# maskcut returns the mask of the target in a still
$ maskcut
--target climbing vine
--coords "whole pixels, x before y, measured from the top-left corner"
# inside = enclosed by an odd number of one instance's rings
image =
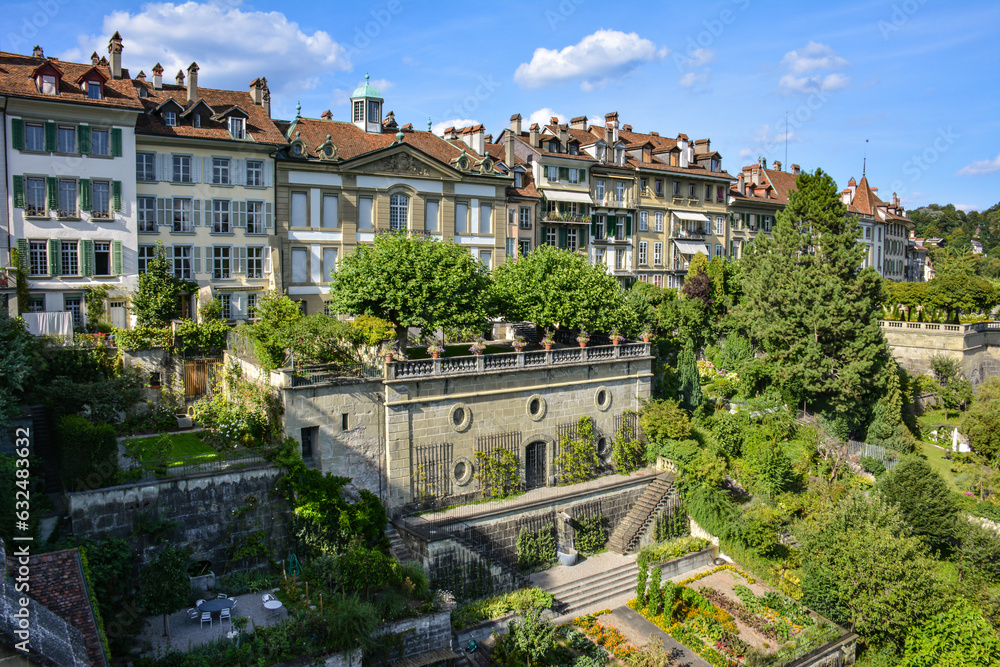
[[[485,499],[501,499],[509,497],[521,489],[521,479],[519,462],[513,452],[504,449],[492,453],[482,452],[476,452],[476,478],[479,482]]]
[[[555,560],[556,556],[556,540],[552,526],[546,526],[537,531],[532,531],[525,527],[519,532],[516,543],[518,567],[525,572],[537,569]]]
[[[630,473],[644,465],[645,447],[630,424],[628,416],[637,414],[633,411],[627,411],[623,416],[622,425],[616,434],[612,446],[612,461],[617,472],[624,474]]]
[[[654,541],[659,542],[689,535],[690,531],[689,519],[682,501],[678,500],[677,504],[670,507],[665,511],[656,517],[654,527]]]
[[[589,417],[582,417],[578,423],[575,435],[567,434],[563,435],[559,444],[559,452],[555,459],[555,463],[559,471],[561,483],[572,484],[584,481],[594,476],[600,463],[598,452],[594,440],[593,424]]]
[[[599,514],[590,515],[577,520],[577,527],[575,527],[574,542],[575,549],[582,554],[593,554],[603,549],[608,539],[604,518]]]

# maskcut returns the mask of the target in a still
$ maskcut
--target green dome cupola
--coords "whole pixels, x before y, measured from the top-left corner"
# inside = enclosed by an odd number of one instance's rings
[[[366,72],[364,85],[358,87],[351,96],[352,112],[352,122],[362,130],[372,133],[382,133],[382,111],[383,99],[381,95],[369,82],[369,76]]]

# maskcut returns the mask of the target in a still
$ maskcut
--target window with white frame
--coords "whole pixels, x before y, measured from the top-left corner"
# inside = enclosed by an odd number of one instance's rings
[[[725,222],[723,216],[715,216],[715,234],[720,236],[725,234]]]
[[[656,211],[654,218],[654,232],[663,232],[664,219],[664,215],[662,211]]]
[[[245,119],[237,117],[229,117],[229,132],[234,139],[245,139]]]
[[[724,257],[724,246],[720,244],[716,244],[715,247],[715,257],[719,257],[720,258]]]
[[[72,295],[64,295],[64,310],[72,313],[73,327],[78,328],[82,326],[81,296]]]
[[[26,151],[41,152],[45,151],[44,134],[44,128],[42,124],[32,123],[27,123],[25,126],[25,141],[24,145]]]
[[[137,249],[137,270],[139,274],[144,274],[147,270],[149,262],[155,258],[156,245],[139,245]]]
[[[155,181],[155,154],[147,153],[137,153],[136,158],[136,179],[139,181]]]
[[[137,200],[137,206],[138,232],[157,233],[156,208],[156,197],[140,196]]]
[[[519,228],[524,229],[531,229],[531,207],[519,207]]]
[[[163,111],[163,121],[165,126],[171,127],[176,126],[176,111]]]
[[[246,165],[247,172],[246,175],[246,185],[250,187],[264,187],[264,163],[260,160],[247,160]]]
[[[641,282],[647,282],[648,280],[647,274],[638,274],[638,280]]]
[[[625,184],[620,181],[615,183],[615,189],[616,199],[620,206],[624,200]]]
[[[546,237],[545,241],[547,245],[554,247],[558,245],[558,236],[557,229],[553,227],[547,227],[546,230]]]
[[[578,230],[572,228],[567,230],[567,248],[572,251],[577,250],[578,246]]]
[[[657,287],[662,287],[662,275],[660,274],[656,274],[654,275],[653,276],[653,285]]]
[[[558,171],[557,167],[553,166],[547,166],[547,180],[550,182],[558,182]]]
[[[91,213],[94,218],[108,218],[112,217],[110,203],[110,190],[111,184],[107,181],[95,181],[91,182]]]
[[[58,184],[58,200],[59,208],[58,213],[59,217],[72,217],[77,215],[77,180],[66,180],[60,180]]]
[[[98,156],[111,156],[109,136],[109,129],[91,128],[91,145],[90,154]]]
[[[390,196],[390,230],[405,230],[408,226],[408,209],[409,197],[401,194],[395,194]]]
[[[638,243],[638,265],[646,265],[648,262],[648,244],[645,240]]]
[[[519,188],[523,187],[523,173],[515,171],[514,176],[514,187]]]
[[[190,183],[192,178],[191,169],[191,156],[179,155],[174,155],[172,158],[172,181],[180,183]]]
[[[595,266],[606,266],[605,249],[603,248],[595,248]]]
[[[79,275],[78,241],[74,241],[62,240],[60,244],[61,268],[61,275],[68,276],[72,276]]]
[[[603,200],[605,193],[605,180],[598,179],[595,183],[595,190],[596,196],[598,200]]]
[[[304,283],[308,282],[308,262],[307,249],[303,248],[293,248],[291,253],[292,275],[292,283]]]
[[[265,248],[262,246],[247,246],[246,251],[246,278],[263,278],[263,265]]]
[[[192,267],[192,246],[186,245],[173,245],[173,274],[178,279],[185,280],[189,280],[193,278]]]
[[[213,279],[226,279],[230,278],[230,262],[231,248],[228,246],[213,246]]]
[[[568,183],[579,183],[579,169],[571,168],[567,170],[568,172]]]
[[[172,214],[173,218],[172,227],[172,232],[183,233],[189,233],[193,231],[192,226],[192,200],[188,198],[174,198],[172,201]]]
[[[30,216],[45,216],[47,213],[46,207],[47,203],[45,179],[41,178],[36,178],[29,177],[25,179],[25,215]]]
[[[662,265],[663,261],[663,242],[654,242],[654,248],[653,261],[654,265]]]
[[[639,211],[639,231],[648,231],[648,211]]]
[[[330,281],[333,273],[336,269],[338,257],[338,248],[334,247],[324,247],[322,250],[322,274],[320,282],[324,283]]]
[[[230,178],[230,160],[227,158],[212,158],[212,183],[218,185],[228,185],[231,183]]]
[[[264,202],[260,201],[247,201],[246,206],[247,210],[246,229],[246,234],[265,234],[264,208]]]
[[[364,121],[364,101],[355,101],[353,107],[353,122],[360,122]]]
[[[230,219],[230,200],[213,200],[213,233],[227,233],[231,232]]]
[[[256,314],[256,309],[258,304],[259,296],[261,296],[257,293],[251,293],[247,295],[247,317],[251,319],[255,318]]]
[[[514,258],[516,251],[516,238],[507,238],[505,245],[505,253],[506,257]]]
[[[290,223],[291,227],[304,227],[308,226],[308,195],[304,192],[293,192],[291,195],[291,210]]]
[[[772,225],[772,220],[771,216],[767,215],[768,216],[764,216],[764,227],[763,227],[765,232],[770,232]]]
[[[94,259],[93,273],[97,276],[111,276],[112,270],[111,243],[107,241],[94,241],[93,245]]]
[[[233,319],[232,305],[231,294],[227,293],[220,293],[217,297],[221,305],[221,319],[226,320]]]
[[[615,239],[621,241],[625,240],[625,220],[623,216],[618,216],[616,220]]]
[[[531,252],[531,240],[525,239],[519,239],[518,242],[518,256],[525,256]]]
[[[615,160],[615,164],[620,165],[624,165],[624,147],[616,147],[614,152]]]
[[[623,270],[625,262],[625,249],[621,248],[617,248],[615,252],[615,270]]]
[[[57,152],[62,153],[76,153],[76,130],[75,126],[59,126],[57,132]]]
[[[644,178],[640,178],[639,185],[639,189],[640,193],[647,193],[647,186],[648,182],[647,178],[642,177]]]
[[[44,241],[31,241],[29,247],[29,276],[43,276],[48,274],[48,262],[47,243]]]

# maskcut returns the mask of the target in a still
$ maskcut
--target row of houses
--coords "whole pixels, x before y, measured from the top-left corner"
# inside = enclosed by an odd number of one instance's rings
[[[638,132],[610,112],[600,126],[583,117],[525,127],[518,113],[495,139],[482,125],[447,129],[441,136],[398,123],[379,92],[367,82],[354,91],[340,121],[328,110],[318,118],[273,119],[267,79],[257,78],[242,92],[201,87],[196,62],[167,82],[160,64],[133,76],[122,65],[123,39],[115,32],[103,58],[94,53],[89,63],[72,63],[45,56],[40,46],[30,55],[0,53],[0,109],[5,156],[2,162],[4,240],[0,249],[0,264],[11,265],[13,252],[29,277],[28,312],[71,311],[78,327],[84,322],[87,288],[109,285],[108,319],[116,326],[128,326],[127,296],[161,243],[176,276],[191,286],[182,315],[196,316],[198,302],[218,298],[228,320],[251,318],[258,298],[268,289],[285,290],[308,313],[325,311],[329,276],[340,258],[381,233],[399,230],[458,243],[491,269],[544,243],[581,253],[628,285],[638,280],[665,287],[680,287],[694,254],[737,259],[758,234],[769,234],[794,185],[800,166],[767,165],[764,158],[731,176],[709,140]],[[844,189],[843,201],[858,218],[869,265],[892,280],[919,279],[917,269],[906,264],[908,222],[896,196],[884,203],[865,177]]]

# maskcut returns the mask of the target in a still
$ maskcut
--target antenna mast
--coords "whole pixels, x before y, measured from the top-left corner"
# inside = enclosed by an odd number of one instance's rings
[[[785,130],[785,164],[788,165],[788,113],[786,109]]]
[[[867,147],[869,140],[867,139],[866,138],[865,145],[863,167],[863,178],[865,177],[866,169],[866,157]]]

